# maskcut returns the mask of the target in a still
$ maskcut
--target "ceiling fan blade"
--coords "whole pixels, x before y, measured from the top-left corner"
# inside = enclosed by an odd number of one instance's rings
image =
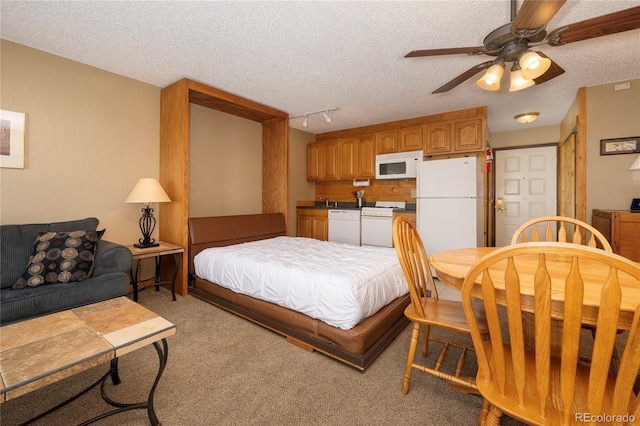
[[[434,91],[432,94],[443,93],[448,91],[454,88],[460,84],[464,82],[479,72],[490,67],[495,61],[488,61],[483,63],[482,63],[475,66],[465,72]]]
[[[524,30],[543,29],[561,8],[567,0],[525,0],[518,11],[512,25],[512,31]]]
[[[438,49],[416,50],[409,52],[404,58],[415,57],[435,56],[439,55],[460,54],[479,54],[484,53],[483,47],[462,47],[458,48],[448,48]]]
[[[551,59],[551,65],[549,69],[545,73],[539,77],[534,79],[535,84],[538,85],[550,80],[564,73],[566,71]],[[543,57],[548,58],[544,53],[538,51],[537,54]]]
[[[623,10],[609,14],[571,24],[565,27],[559,28],[549,33],[548,38],[548,45],[557,46],[569,43],[626,31],[640,28],[640,6],[632,8]]]

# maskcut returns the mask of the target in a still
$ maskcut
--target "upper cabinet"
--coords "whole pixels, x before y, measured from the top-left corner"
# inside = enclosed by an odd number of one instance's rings
[[[469,152],[484,151],[484,128],[482,119],[475,119],[471,120],[458,121],[454,123],[453,146],[453,152]]]
[[[444,123],[438,123],[425,126],[425,155],[430,155],[447,154],[451,152],[452,124],[452,122],[446,122]]]
[[[486,106],[405,120],[316,135],[317,142],[308,145],[308,180],[342,180],[375,178],[375,155],[423,150],[426,156],[434,157],[462,153],[484,152],[486,148]]]
[[[423,135],[424,131],[422,126],[417,126],[400,130],[399,135],[400,137],[398,150],[401,152],[424,150],[424,140]]]

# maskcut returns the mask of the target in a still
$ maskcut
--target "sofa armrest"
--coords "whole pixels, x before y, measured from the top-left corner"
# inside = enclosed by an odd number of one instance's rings
[[[97,246],[96,251],[92,276],[98,276],[109,273],[118,272],[128,273],[131,269],[133,260],[133,256],[128,248],[122,245],[108,241],[100,240]]]

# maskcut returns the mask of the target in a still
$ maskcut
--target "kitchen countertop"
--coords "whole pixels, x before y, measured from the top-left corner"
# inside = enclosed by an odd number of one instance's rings
[[[312,205],[297,205],[297,208],[308,209],[317,209],[330,210],[334,209],[341,210],[360,210],[356,202],[338,202],[337,208],[332,205],[328,207],[325,206],[324,202],[316,202]],[[416,204],[407,204],[405,209],[395,208],[393,212],[399,212],[416,213]],[[374,207],[376,203],[372,202],[370,203],[365,203],[363,207]]]

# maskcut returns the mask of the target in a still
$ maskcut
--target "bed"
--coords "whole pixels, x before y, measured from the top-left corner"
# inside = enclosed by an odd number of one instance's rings
[[[395,298],[371,315],[364,313],[365,319],[352,318],[337,326],[329,325],[327,322],[286,307],[243,294],[195,274],[196,268],[194,260],[202,252],[209,248],[237,245],[248,242],[272,239],[269,243],[277,242],[279,237],[285,237],[286,231],[283,215],[278,213],[263,214],[189,218],[189,233],[190,237],[189,250],[189,294],[199,298],[285,336],[287,341],[307,350],[320,352],[361,370],[365,370],[408,323],[403,310],[411,302],[407,293]],[[356,323],[352,328],[348,321]]]

